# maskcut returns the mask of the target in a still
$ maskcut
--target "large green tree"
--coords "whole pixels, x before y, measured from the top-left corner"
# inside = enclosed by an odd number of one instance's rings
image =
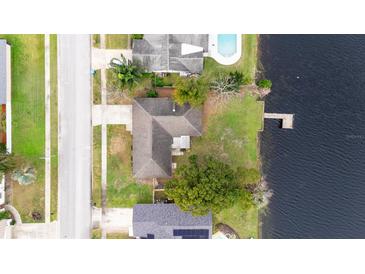
[[[201,78],[195,78],[181,78],[176,82],[175,87],[175,91],[173,95],[174,100],[179,104],[182,105],[185,103],[189,103],[190,105],[195,106],[202,105],[207,97],[208,89],[209,88],[207,82]]]
[[[228,165],[210,156],[206,156],[199,159],[197,155],[193,155],[189,157],[188,164],[184,164],[177,168],[175,177],[166,184],[165,188],[165,192],[169,198],[173,200],[183,211],[188,211],[195,215],[206,215],[211,211],[214,213],[218,213],[223,209],[231,207],[242,195],[244,190],[240,186],[236,178],[235,173]]]

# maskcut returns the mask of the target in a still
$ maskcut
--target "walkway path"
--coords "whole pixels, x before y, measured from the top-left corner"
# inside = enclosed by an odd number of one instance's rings
[[[50,83],[50,35],[46,34],[44,39],[45,43],[45,223],[50,223],[51,201],[51,179],[50,146],[51,131],[50,128],[50,94],[51,90]]]
[[[106,231],[104,228],[104,217],[106,205],[107,181],[107,124],[102,124],[101,149],[101,169],[102,191],[102,198],[101,202],[102,208],[101,227],[102,233],[102,238],[105,239],[106,237]],[[107,105],[107,100],[106,77],[106,71],[104,67],[101,71],[101,103],[103,106]],[[106,45],[106,39],[105,34],[100,34],[100,48],[105,49]]]
[[[22,224],[22,222],[21,217],[19,213],[12,205],[7,204],[5,205],[4,206],[5,210],[9,211],[12,215],[17,225],[18,224]]]

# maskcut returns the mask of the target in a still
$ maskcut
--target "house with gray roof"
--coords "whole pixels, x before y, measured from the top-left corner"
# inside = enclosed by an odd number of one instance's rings
[[[154,72],[168,72],[172,73],[176,72],[185,75],[201,73],[203,69],[203,58],[208,52],[208,44],[209,36],[206,34],[145,34],[143,39],[133,39],[132,55],[132,59],[142,65],[147,71]]]
[[[204,216],[192,216],[190,213],[181,211],[175,204],[136,204],[133,209],[133,219],[132,221],[133,225],[132,229],[133,233],[133,237],[145,239],[210,239],[212,236],[212,214],[210,213]]]
[[[202,132],[202,111],[198,108],[193,108],[188,104],[181,106],[177,105],[169,98],[135,98],[132,108],[133,159],[133,175],[138,179],[170,178],[172,175],[172,155],[181,155],[185,149],[190,149],[190,136],[201,136]]]

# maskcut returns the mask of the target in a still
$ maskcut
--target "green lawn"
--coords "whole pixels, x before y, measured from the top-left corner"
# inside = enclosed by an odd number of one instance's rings
[[[45,136],[45,107],[44,88],[45,84],[44,71],[44,35],[0,35],[0,38],[5,38],[12,46],[12,130],[13,153],[24,157],[36,170],[37,174],[37,179],[35,183],[27,186],[21,186],[17,183],[13,183],[13,191],[11,203],[18,209],[24,222],[33,222],[32,216],[32,212],[39,212],[43,219],[39,221],[44,221],[44,162]]]
[[[93,165],[92,194],[92,198],[93,204],[97,207],[101,207],[101,126],[94,126],[93,129]]]
[[[51,97],[50,95],[51,106],[50,111],[51,109],[51,220],[57,220],[57,212],[58,190],[58,106],[57,83],[57,35],[53,34],[54,35],[50,35],[50,65],[51,69],[50,73],[51,89]]]
[[[96,104],[101,104],[101,72],[100,70],[96,70],[95,75],[94,73],[92,80],[93,78],[93,103]]]
[[[127,34],[107,34],[106,37],[106,48],[109,49],[127,49],[130,47],[129,44],[129,35]]]
[[[259,234],[258,227],[259,220],[258,219],[259,213],[257,208],[253,207],[247,210],[238,203],[231,208],[222,211],[218,214],[213,214],[213,221],[214,225],[221,223],[227,224],[231,227],[237,232],[241,239],[258,238]]]
[[[250,34],[242,35],[242,54],[240,60],[234,64],[228,66],[219,64],[212,58],[208,57],[204,59],[204,70],[202,75],[210,80],[216,73],[220,72],[241,71],[252,83],[255,78],[257,58],[257,35]]]
[[[132,175],[131,156],[131,147],[132,137],[130,133],[125,130],[125,126],[117,125],[108,125],[108,147],[107,170],[107,207],[132,207],[137,203],[152,203],[152,186],[141,184],[136,182]]]
[[[93,41],[92,42],[92,46],[96,48],[100,48],[100,34],[93,34],[92,37]]]
[[[106,236],[107,239],[133,239],[131,238],[130,238],[128,233],[108,233]]]
[[[217,113],[209,119],[207,128],[202,137],[194,138],[191,151],[184,157],[178,158],[178,165],[184,163],[189,155],[193,154],[204,155],[212,154],[218,157],[223,161],[229,164],[234,168],[241,166],[248,168],[259,168],[260,164],[257,142],[258,142],[258,131],[262,130],[263,116],[263,102],[257,100],[255,96],[247,94],[241,98],[233,98]],[[232,227],[239,235],[242,238],[258,237],[258,210],[253,207],[247,211],[239,201],[236,205],[213,216],[214,224],[224,223]]]

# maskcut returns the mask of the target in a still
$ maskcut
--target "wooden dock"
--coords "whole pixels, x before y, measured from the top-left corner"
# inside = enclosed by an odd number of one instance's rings
[[[294,114],[275,113],[274,113],[264,113],[264,118],[271,119],[278,119],[282,120],[282,128],[287,129],[293,129],[293,126]]]

